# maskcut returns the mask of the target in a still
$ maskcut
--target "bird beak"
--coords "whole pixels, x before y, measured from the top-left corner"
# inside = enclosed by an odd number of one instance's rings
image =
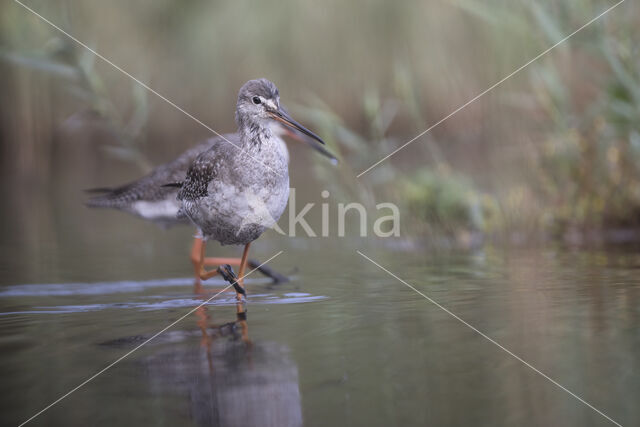
[[[303,142],[316,151],[330,160],[332,164],[337,165],[338,161],[336,157],[322,145],[318,143],[314,140],[298,131],[284,126],[281,126],[287,136],[297,141]]]
[[[313,139],[324,145],[324,141],[318,136],[314,133],[307,129],[296,121],[282,108],[278,108],[277,110],[273,110],[268,112],[273,119],[280,122],[289,127],[304,134]]]

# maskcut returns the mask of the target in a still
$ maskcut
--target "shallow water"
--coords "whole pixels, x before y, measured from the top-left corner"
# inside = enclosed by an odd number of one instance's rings
[[[127,180],[140,172],[125,174],[107,170],[103,178],[69,168],[58,168],[51,185],[13,186],[2,194],[4,209],[0,210],[0,425],[18,425],[118,359],[128,356],[33,420],[32,425],[212,425],[237,426],[338,425],[367,426],[408,425],[613,425],[610,421],[467,326],[474,327],[622,425],[637,425],[640,418],[640,287],[640,249],[631,246],[589,250],[554,248],[503,250],[489,246],[473,252],[437,252],[415,249],[396,241],[356,239],[288,238],[269,232],[252,245],[252,256],[263,261],[282,251],[268,266],[292,277],[292,281],[275,285],[254,273],[248,279],[247,320],[238,320],[234,294],[225,292],[188,314],[225,285],[218,279],[204,284],[209,296],[196,295],[188,256],[193,230],[186,228],[164,230],[120,212],[87,210],[82,205],[84,187]],[[292,182],[308,185],[298,191],[301,204],[317,199],[320,189],[302,170],[293,171]],[[440,308],[356,253],[358,249],[439,304]],[[208,254],[222,256],[237,255],[240,249],[210,245]]]
[[[139,425],[274,425],[614,425],[605,418],[355,252],[356,248],[622,425],[635,425],[640,417],[640,334],[637,329],[640,319],[640,252],[633,248],[572,251],[554,248],[504,251],[488,248],[471,253],[396,252],[377,242],[267,237],[255,247],[254,256],[263,260],[284,249],[271,265],[293,276],[291,282],[274,285],[255,274],[248,281],[247,321],[237,321],[234,295],[226,291],[33,420],[33,425]],[[60,247],[43,241],[32,268],[24,268],[19,254],[9,255],[0,287],[0,358],[3,425],[17,425],[209,298],[195,294],[187,257],[189,230],[156,231],[145,240],[138,237],[154,229],[113,212],[120,221],[137,225],[128,238],[120,238],[119,250],[108,252],[95,243],[81,249],[69,244],[64,251],[76,254],[75,264],[55,257]],[[215,293],[225,285],[214,279],[204,287]],[[8,241],[2,249],[5,254],[11,253]]]

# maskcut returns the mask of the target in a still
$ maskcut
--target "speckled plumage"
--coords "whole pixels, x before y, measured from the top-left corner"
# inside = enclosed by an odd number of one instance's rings
[[[90,207],[111,208],[124,211],[165,226],[194,223],[198,226],[205,239],[212,238],[224,244],[245,244],[256,239],[265,229],[275,223],[287,204],[289,184],[288,177],[288,150],[280,135],[287,133],[296,139],[303,140],[315,150],[335,162],[336,158],[317,142],[322,142],[319,138],[305,129],[285,123],[266,111],[258,111],[252,101],[253,96],[260,96],[283,117],[290,119],[285,108],[280,105],[278,89],[266,79],[249,81],[240,91],[236,111],[237,133],[212,138],[186,151],[173,161],[159,166],[142,178],[117,188],[91,190],[105,193],[91,198],[86,204]],[[173,183],[182,183],[182,190],[167,185]]]
[[[246,245],[259,237],[265,230],[279,219],[286,206],[289,193],[288,154],[279,137],[272,132],[272,120],[266,114],[262,115],[257,107],[252,107],[252,98],[258,96],[273,102],[273,109],[279,105],[277,88],[269,81],[262,79],[248,82],[239,92],[236,118],[239,128],[237,133],[230,135],[228,143],[217,144],[199,155],[192,164],[178,196],[183,203],[182,210],[200,230],[204,239],[214,239],[223,244]]]
[[[99,188],[87,190],[92,193],[102,193],[91,198],[85,203],[90,208],[106,208],[120,210],[153,222],[165,228],[177,225],[188,225],[192,222],[184,215],[178,214],[182,203],[177,197],[179,188],[169,186],[165,184],[181,183],[185,180],[188,169],[199,154],[216,144],[229,144],[220,137],[213,137],[185,151],[172,161],[155,167],[150,173],[136,180],[118,187],[110,188]],[[313,145],[313,142],[296,133],[296,138],[303,139],[313,148],[331,159],[335,159],[319,145]],[[276,125],[272,128],[276,135],[283,134],[283,126]],[[288,156],[288,152],[285,142],[279,137],[280,143]],[[228,139],[234,137],[230,134],[223,136]]]
[[[174,160],[155,168],[148,174],[137,180],[116,188],[91,190],[104,193],[90,198],[85,204],[90,207],[118,209],[155,222],[163,226],[169,226],[177,224],[190,224],[189,219],[178,214],[181,203],[177,198],[179,188],[163,186],[166,184],[184,181],[189,167],[200,153],[220,142],[225,143],[221,138],[215,137],[187,150]]]

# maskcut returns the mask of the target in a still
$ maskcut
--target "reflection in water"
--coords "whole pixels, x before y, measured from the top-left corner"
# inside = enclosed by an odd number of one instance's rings
[[[298,281],[276,287],[258,281],[248,281],[250,332],[235,317],[235,292],[222,293],[195,316],[184,320],[46,413],[40,418],[45,425],[272,425],[303,424],[310,427],[329,425],[387,426],[392,425],[504,425],[535,426],[562,425],[608,425],[607,420],[389,277],[355,262],[350,246],[314,247],[288,251],[287,264],[305,265]],[[489,249],[473,254],[390,253],[377,247],[362,250],[386,261],[402,278],[625,426],[635,425],[640,417],[640,337],[637,327],[640,321],[640,251],[629,248],[570,252],[540,249],[499,252]],[[16,425],[204,301],[192,292],[193,278],[175,282],[149,279],[163,276],[155,270],[139,277],[120,270],[117,277],[64,275],[31,279],[18,268],[6,271],[7,286],[0,286],[0,394],[0,425]],[[218,292],[224,284],[215,280],[204,282],[205,291]],[[146,281],[111,282],[107,280],[142,279]],[[129,290],[119,293],[118,284]],[[47,259],[33,258],[41,264]]]
[[[249,339],[247,314],[242,303],[237,303],[237,321],[218,325],[213,324],[209,308],[202,306],[195,312],[197,324],[201,332],[200,347],[172,346],[165,351],[157,352],[142,361],[151,384],[152,393],[161,395],[178,394],[188,399],[189,415],[197,425],[216,426],[302,426],[302,414],[297,365],[289,357],[287,347],[271,342],[253,342]]]

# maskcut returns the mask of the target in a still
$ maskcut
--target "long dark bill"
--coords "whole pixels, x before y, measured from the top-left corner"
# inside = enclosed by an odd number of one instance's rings
[[[293,119],[287,112],[282,109],[278,109],[277,111],[270,111],[269,113],[272,117],[274,119],[314,139],[324,145],[324,141],[318,136],[314,133],[309,130]]]

